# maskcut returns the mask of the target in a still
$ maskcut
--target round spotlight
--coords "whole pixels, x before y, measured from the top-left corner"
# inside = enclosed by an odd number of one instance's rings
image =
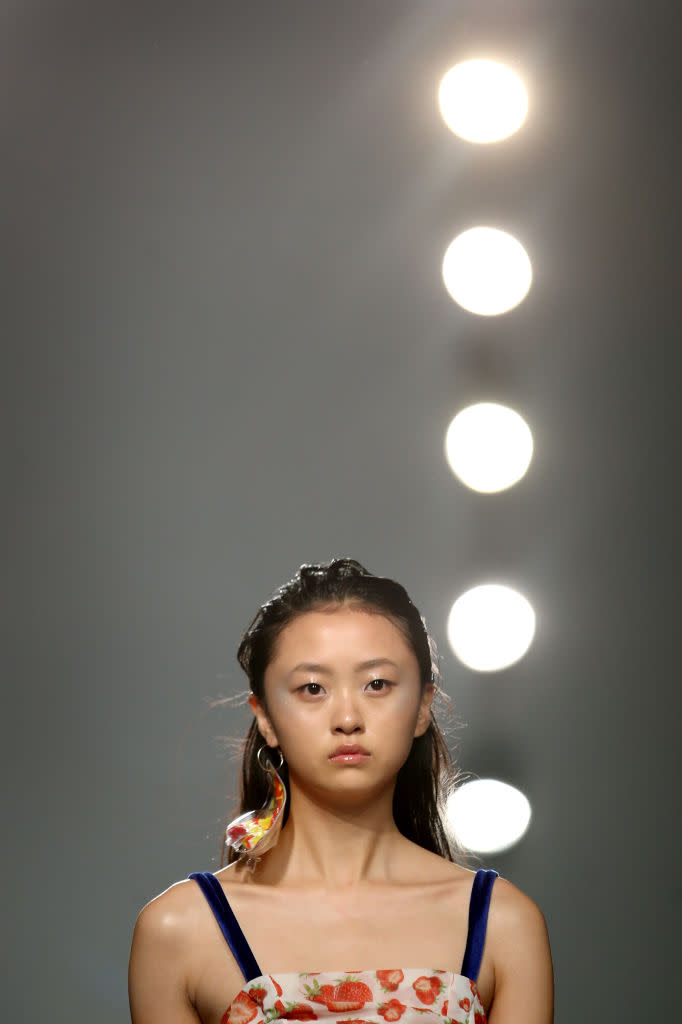
[[[518,76],[504,65],[488,60],[470,60],[456,65],[443,76],[439,90],[439,104],[442,115],[449,128],[463,139],[476,143],[490,143],[506,138],[515,132],[523,123],[527,114],[528,104],[526,89]]]
[[[448,248],[443,259],[442,272],[444,283],[453,300],[468,311],[478,315],[489,316],[502,314],[517,306],[525,297],[531,285],[532,271],[530,260],[522,244],[508,233],[495,228],[480,226],[469,229],[455,238]]]
[[[531,819],[531,809],[529,801],[518,789],[506,783],[491,779],[480,779],[464,783],[447,800],[446,813],[449,824],[462,846],[471,851],[483,853],[498,852],[508,849],[520,840],[527,830]]]
[[[491,493],[509,488],[524,476],[530,463],[533,452],[533,440],[531,432],[524,419],[512,409],[495,403],[480,403],[464,409],[454,417],[448,429],[445,442],[446,456],[451,469],[465,485],[478,492]]]
[[[520,593],[506,586],[495,584],[484,584],[471,589],[460,596],[452,606],[447,623],[448,638],[455,655],[469,668],[482,672],[498,671],[511,665],[520,660],[530,647],[535,632],[535,614],[529,602]]]

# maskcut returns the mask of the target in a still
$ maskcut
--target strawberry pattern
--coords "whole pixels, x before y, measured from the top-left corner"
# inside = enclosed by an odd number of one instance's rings
[[[280,1019],[292,1021],[318,1021],[322,1024],[418,1024],[487,1024],[486,1017],[475,983],[464,976],[433,969],[384,969],[372,971],[322,972],[258,977],[251,980],[235,998],[221,1019],[221,1024],[269,1024]]]

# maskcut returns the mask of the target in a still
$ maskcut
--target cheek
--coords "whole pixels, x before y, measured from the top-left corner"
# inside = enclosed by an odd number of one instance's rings
[[[387,741],[381,744],[386,757],[391,763],[395,762],[400,766],[408,756],[413,742],[421,703],[412,690],[404,693],[397,693],[389,706],[389,701],[382,707],[373,724],[377,736]]]
[[[405,687],[396,691],[391,697],[390,701],[386,701],[380,709],[386,719],[392,719],[395,728],[410,730],[415,727],[421,704],[420,694],[410,687]]]
[[[268,718],[277,737],[279,745],[283,748],[292,744],[302,733],[306,726],[303,710],[293,696],[287,693],[276,693],[268,698]]]

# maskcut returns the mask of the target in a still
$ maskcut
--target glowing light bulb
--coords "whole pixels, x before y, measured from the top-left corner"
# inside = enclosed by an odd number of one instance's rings
[[[522,244],[510,234],[495,228],[479,226],[470,229],[457,236],[449,246],[443,259],[442,272],[444,283],[453,300],[470,312],[483,316],[499,315],[512,309],[524,299],[529,290],[532,279],[532,269],[530,260]]]
[[[485,584],[472,588],[463,594],[454,602],[448,618],[447,631],[449,642],[456,656],[468,667],[480,672],[497,671],[507,667],[520,660],[530,647],[535,631],[535,613],[525,597],[510,587],[497,584]]]
[[[448,429],[445,442],[446,456],[452,470],[464,484],[474,490],[485,493],[501,491],[513,485],[525,475],[533,454],[533,440],[531,432],[524,419],[512,409],[493,403],[480,403],[466,408],[455,416]]]
[[[451,828],[462,846],[472,851],[481,853],[498,852],[509,848],[519,841],[527,831],[531,817],[531,806],[524,794],[511,785],[492,779],[477,779],[463,784],[448,798],[446,809],[447,818]]]
[[[528,108],[527,92],[520,78],[506,66],[490,60],[470,60],[456,65],[445,74],[439,87],[439,104],[444,121],[453,132],[465,140],[477,143],[490,143],[506,138],[518,130],[525,120]]]

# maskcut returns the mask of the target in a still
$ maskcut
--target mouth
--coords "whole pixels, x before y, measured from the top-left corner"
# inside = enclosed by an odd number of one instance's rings
[[[329,755],[329,761],[339,763],[357,763],[368,759],[370,755],[366,749],[358,745],[341,745]]]

